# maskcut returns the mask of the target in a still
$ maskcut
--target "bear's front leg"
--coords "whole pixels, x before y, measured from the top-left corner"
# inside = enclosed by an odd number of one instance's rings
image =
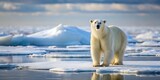
[[[104,56],[103,63],[100,65],[106,67],[110,65],[108,64],[110,64],[113,57],[113,51],[106,51],[104,52]]]
[[[101,50],[100,52],[100,46],[99,41],[96,40],[98,39],[92,38],[91,39],[91,56],[93,64],[93,67],[100,67],[100,58],[101,52],[100,54]]]
[[[91,47],[91,56],[93,64],[93,67],[100,67],[100,53],[99,49],[97,49],[93,47]]]

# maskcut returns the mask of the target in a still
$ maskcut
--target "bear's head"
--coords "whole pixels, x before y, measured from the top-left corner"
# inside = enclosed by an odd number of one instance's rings
[[[106,32],[105,31],[107,30],[103,30],[107,28],[105,26],[106,20],[99,20],[95,19],[97,20],[90,20],[91,32],[91,34],[98,38],[103,37],[101,36],[105,35]]]
[[[98,30],[100,30],[104,28],[105,26],[106,20],[90,20],[91,28]]]

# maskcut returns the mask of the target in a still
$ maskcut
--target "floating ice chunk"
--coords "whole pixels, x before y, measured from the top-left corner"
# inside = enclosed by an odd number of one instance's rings
[[[50,53],[48,54],[32,54],[28,56],[31,57],[41,57],[54,58],[90,58],[91,57],[90,54],[60,54],[56,53],[58,54]]]
[[[55,46],[48,46],[49,49],[53,49],[57,47]]]
[[[149,32],[143,33],[136,36],[136,39],[147,40],[160,40],[160,33],[158,31],[152,32],[151,31]]]
[[[153,75],[158,74],[160,74],[160,64],[158,60],[158,62],[156,61],[124,61],[124,65],[119,66],[107,67],[100,68],[95,71],[98,73],[123,73],[126,74],[124,73],[129,74],[155,74]]]
[[[45,57],[45,54],[29,54],[31,55],[27,55],[30,57]]]
[[[48,48],[44,50],[47,50],[45,51],[54,52],[89,52],[91,50],[88,48]]]
[[[139,46],[148,47],[160,47],[160,42],[152,41],[146,41],[140,44],[136,44]]]
[[[152,50],[152,48],[147,47],[143,47],[131,46],[127,46],[126,51],[128,53],[136,53],[141,52],[145,50],[145,51],[148,50]]]
[[[92,64],[91,62],[87,61],[55,61],[57,62],[53,61],[50,61],[46,62],[40,62],[30,63],[26,63],[16,64],[17,66],[22,67],[27,67],[28,69],[32,69],[39,70],[37,69],[44,70],[48,70],[54,68],[58,68],[56,69],[60,68],[65,69],[63,68],[68,69],[66,68],[70,69],[70,68],[74,69],[72,68],[77,69],[86,69],[87,71],[93,69]]]
[[[133,46],[127,46],[126,51],[127,53],[136,52],[141,52],[142,50],[142,48],[140,48]]]
[[[95,72],[96,71],[95,68],[79,68],[81,69],[77,68],[52,68],[54,69],[50,69],[50,71],[55,72]]]
[[[71,46],[66,46],[66,48],[90,48],[90,45],[69,45]]]
[[[160,72],[160,64],[157,64],[157,61],[146,61],[148,62],[142,61],[124,61],[124,65],[115,66],[103,67],[92,67],[92,66],[91,62],[84,62],[79,61],[75,62],[70,62],[73,64],[68,65],[69,64],[65,64],[68,66],[63,67],[65,66],[56,67],[49,70],[55,72],[94,72],[96,70],[97,73],[127,73],[142,74],[159,74]]]
[[[56,73],[57,72],[89,72],[106,73],[119,73],[136,74],[160,74],[160,61],[124,61],[124,65],[113,66],[105,67],[92,67],[92,62],[90,61],[55,61],[57,62],[51,61],[47,61],[49,62],[41,62],[29,63],[25,63],[15,64],[21,68],[33,69],[38,70],[36,69],[45,70],[49,70]]]
[[[145,51],[138,53],[130,53],[124,55],[126,56],[159,56],[160,55],[160,51],[156,50],[147,50],[149,51]]]
[[[46,51],[44,50],[39,50],[35,48],[31,47],[15,46],[17,47],[11,46],[0,46],[0,55],[24,55],[33,54],[40,53],[38,54],[46,53]]]
[[[158,68],[152,67],[108,67],[106,68],[101,68],[96,70],[97,73],[117,73],[130,74],[140,74],[138,75],[143,74],[143,75],[146,74],[160,74],[160,66],[159,68],[157,67]]]

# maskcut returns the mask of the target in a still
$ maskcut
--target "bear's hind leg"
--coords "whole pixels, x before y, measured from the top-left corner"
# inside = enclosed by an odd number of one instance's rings
[[[121,52],[117,52],[114,54],[114,58],[112,60],[111,65],[123,65],[123,55],[124,51],[119,51]]]

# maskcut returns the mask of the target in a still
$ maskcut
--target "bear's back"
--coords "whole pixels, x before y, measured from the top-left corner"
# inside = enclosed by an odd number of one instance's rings
[[[109,28],[111,31],[111,35],[113,39],[112,39],[114,43],[115,49],[116,52],[121,46],[122,48],[122,44],[127,44],[123,42],[127,42],[126,39],[127,41],[125,33],[119,28],[115,26],[109,26]]]

